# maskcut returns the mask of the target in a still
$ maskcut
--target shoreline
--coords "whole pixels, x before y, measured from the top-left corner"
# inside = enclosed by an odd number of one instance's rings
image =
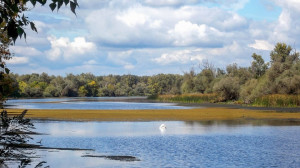
[[[209,107],[203,107],[205,108],[182,109],[171,109],[149,110],[69,110],[63,109],[59,110],[55,109],[29,109],[25,117],[30,119],[53,120],[78,121],[215,121],[238,120],[271,120],[294,121],[300,121],[300,112],[281,112],[269,110],[256,110],[240,108]],[[9,115],[17,115],[21,113],[24,109],[6,109]]]
[[[217,103],[211,103],[207,102],[199,103],[186,103],[167,101],[162,101],[149,99],[145,96],[134,96],[130,97],[64,97],[38,98],[28,98],[34,100],[37,99],[63,99],[76,98],[72,100],[66,100],[66,102],[70,102],[85,101],[88,99],[88,101],[107,102],[121,102],[119,101],[126,102],[147,103],[173,103],[177,105],[178,106],[184,106],[196,108],[223,108],[240,109],[255,110],[262,111],[266,111],[287,112],[299,112],[300,114],[300,107],[273,107],[257,106],[253,106],[245,104],[239,104]],[[57,103],[61,101],[51,101],[49,102],[33,102],[36,103]],[[27,98],[17,98],[19,99],[15,99],[15,100],[24,100],[29,99]],[[8,107],[11,105],[4,105],[4,107]],[[14,98],[9,98],[10,100],[14,100],[14,99]]]

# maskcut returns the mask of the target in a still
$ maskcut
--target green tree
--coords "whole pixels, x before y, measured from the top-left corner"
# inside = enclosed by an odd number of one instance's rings
[[[12,81],[8,75],[10,70],[6,67],[5,61],[6,61],[10,59],[12,54],[10,52],[9,47],[11,40],[7,37],[5,33],[1,33],[0,36],[0,107],[2,106],[2,102],[11,94],[12,90]]]
[[[196,75],[194,70],[193,68],[189,71],[191,72],[185,73],[184,74],[183,79],[183,83],[181,87],[182,93],[190,93],[194,92],[195,82],[194,84],[194,79]]]
[[[280,63],[291,62],[289,63],[296,61],[298,58],[299,60],[299,53],[296,52],[292,53],[292,48],[291,46],[284,43],[277,43],[274,49],[270,52],[271,62],[272,64],[277,62]]]
[[[80,86],[82,87],[79,87],[78,94],[80,97],[84,97],[87,96],[88,92],[86,88],[84,86]]]
[[[256,55],[258,54],[254,53],[252,55],[253,60],[251,64],[251,70],[254,75],[254,76],[256,79],[260,77],[265,74],[265,73],[268,68],[268,64],[265,63],[261,55]]]
[[[194,78],[195,88],[194,90],[197,92],[204,93],[211,93],[212,91],[212,84],[211,84],[215,78],[214,73],[211,69],[204,69]]]

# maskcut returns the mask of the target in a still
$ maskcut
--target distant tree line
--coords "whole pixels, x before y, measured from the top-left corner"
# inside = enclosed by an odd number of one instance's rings
[[[202,62],[199,67],[199,73],[192,69],[182,75],[176,74],[161,74],[150,76],[120,75],[96,76],[90,73],[83,73],[79,75],[68,74],[64,77],[60,76],[51,76],[45,73],[39,74],[34,73],[25,75],[11,74],[12,86],[17,89],[10,95],[13,97],[70,97],[85,96],[89,97],[102,96],[145,96],[167,94],[202,93],[204,94],[214,93],[218,95],[220,101],[237,100],[241,100],[245,103],[251,103],[258,97],[271,94],[300,94],[300,68],[299,53],[294,50],[289,46],[284,43],[277,43],[275,47],[270,54],[270,62],[266,63],[261,56],[255,53],[252,56],[253,60],[250,67],[241,67],[236,64],[230,64],[225,69],[215,68],[212,64],[207,61]]]

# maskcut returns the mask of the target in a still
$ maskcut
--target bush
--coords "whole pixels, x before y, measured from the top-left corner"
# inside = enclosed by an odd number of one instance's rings
[[[235,77],[224,77],[226,78],[222,78],[219,82],[215,83],[214,87],[213,88],[214,92],[220,97],[220,101],[237,100],[239,97],[239,93],[240,87],[239,82],[239,78]]]
[[[258,84],[258,80],[256,79],[252,79],[248,81],[242,86],[240,93],[240,97],[243,102],[247,104],[252,102],[254,97],[256,96],[253,94],[255,89],[256,88]]]

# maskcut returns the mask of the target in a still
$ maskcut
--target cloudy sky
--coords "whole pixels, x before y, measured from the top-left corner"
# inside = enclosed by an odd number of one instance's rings
[[[119,74],[150,75],[161,73],[177,73],[181,74],[193,67],[198,67],[199,63],[206,60],[212,63],[215,67],[224,68],[229,64],[236,63],[240,66],[249,66],[252,60],[251,56],[254,52],[262,55],[265,60],[269,62],[269,53],[277,42],[284,42],[299,50],[300,46],[300,7],[300,0],[176,0],[77,0],[80,6],[77,10],[77,16],[71,13],[70,9],[62,7],[59,11],[52,12],[48,6],[42,7],[38,6],[26,13],[28,17],[36,23],[38,33],[32,32],[28,27],[26,40],[18,39],[17,44],[10,49],[15,53],[14,58],[7,65],[16,73],[22,74],[46,72],[55,75],[65,75],[69,73],[77,74],[88,72],[98,75]]]

